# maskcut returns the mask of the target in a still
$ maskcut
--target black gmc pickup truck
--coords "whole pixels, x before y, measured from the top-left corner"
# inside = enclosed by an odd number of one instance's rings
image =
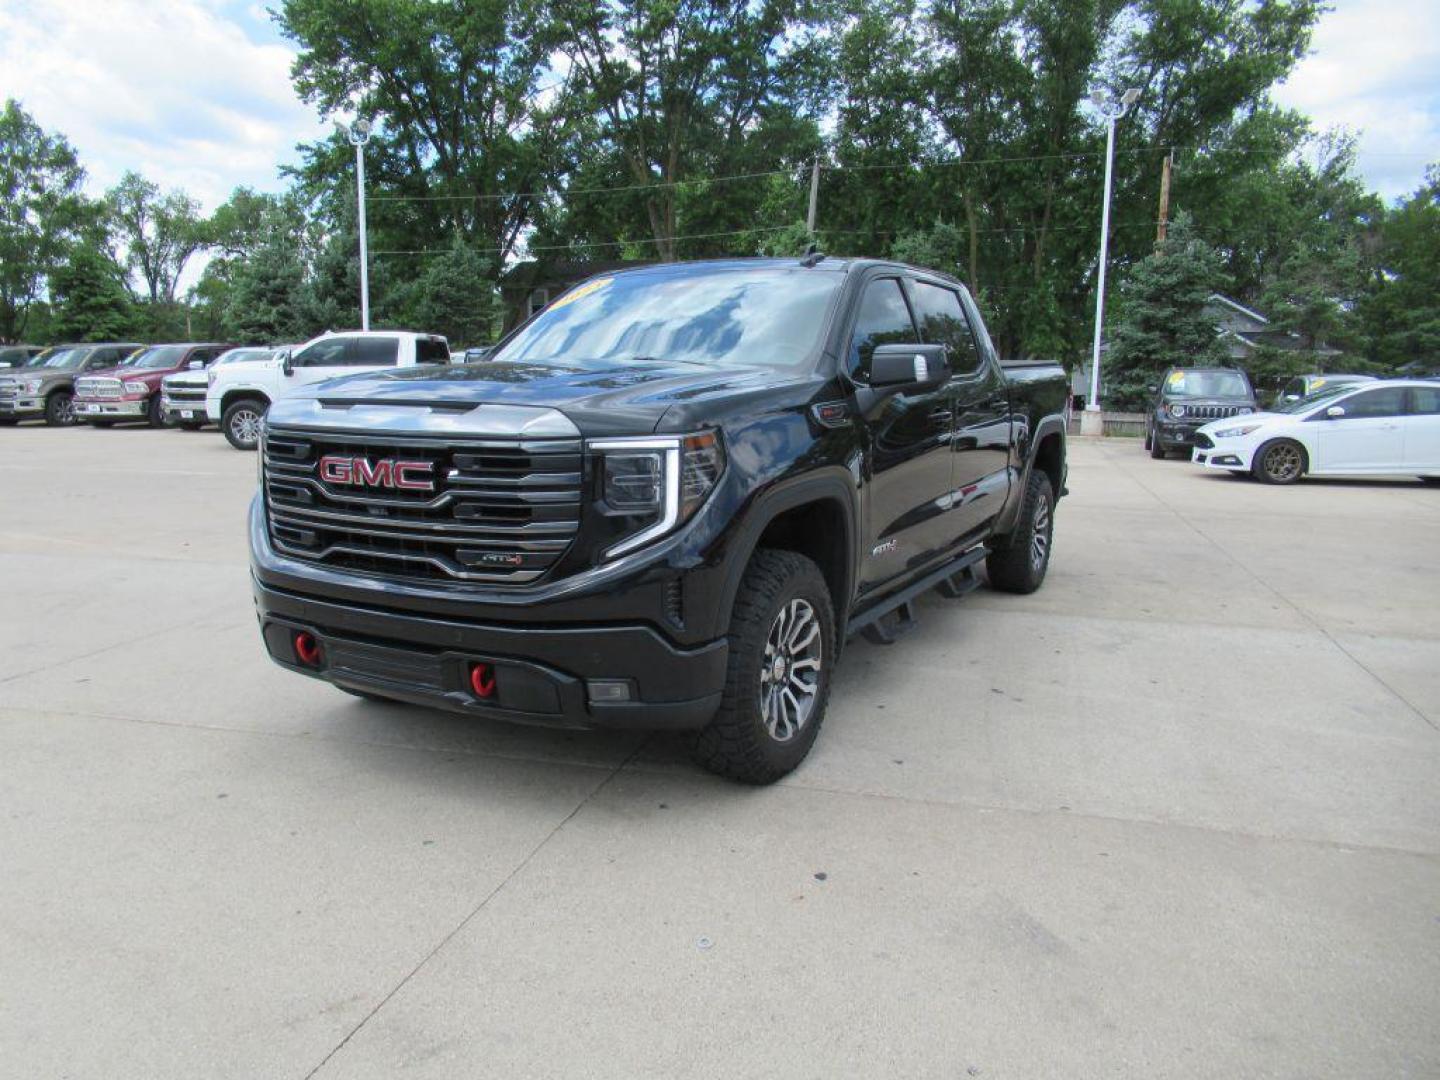
[[[701,765],[744,782],[769,783],[797,767],[815,742],[843,642],[857,633],[888,643],[915,620],[915,598],[930,589],[955,597],[973,589],[982,560],[993,588],[1028,593],[1041,585],[1050,559],[1055,505],[1066,484],[1065,375],[1056,364],[1001,365],[967,290],[945,276],[893,263],[812,257],[798,260],[736,260],[657,266],[594,278],[574,288],[515,331],[484,364],[366,374],[328,382],[272,405],[262,441],[261,490],[250,513],[253,588],[264,644],[276,663],[356,693],[531,724],[690,730]]]

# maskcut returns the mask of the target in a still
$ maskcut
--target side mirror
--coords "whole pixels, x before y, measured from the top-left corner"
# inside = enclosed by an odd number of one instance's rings
[[[1152,393],[1157,393],[1159,389],[1158,385],[1152,384],[1147,386],[1147,392]]]
[[[1333,405],[1326,409],[1325,414],[1328,419],[1338,419],[1346,416],[1346,411],[1344,407],[1339,405]]]
[[[279,355],[279,363],[283,373],[287,377],[293,375],[294,369],[291,350],[287,349],[281,351]]]
[[[874,389],[892,389],[904,392],[919,392],[935,388],[946,382],[951,374],[946,357],[946,347],[939,344],[883,344],[875,347],[871,358],[869,384]]]
[[[1297,401],[1301,399],[1301,395],[1294,393],[1289,393],[1284,395],[1284,400],[1291,402]]]
[[[197,359],[189,362],[188,367],[189,370],[203,370],[206,366],[205,362]]]

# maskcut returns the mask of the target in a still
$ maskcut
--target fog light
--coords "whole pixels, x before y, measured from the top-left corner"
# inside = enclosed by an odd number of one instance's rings
[[[322,660],[322,651],[318,639],[308,631],[298,631],[293,638],[293,647],[297,660],[303,665],[313,667],[319,667]]]
[[[631,700],[631,688],[628,680],[590,680],[586,683],[590,701],[595,703],[614,702],[627,702]]]
[[[479,699],[486,700],[493,698],[497,688],[495,672],[492,666],[486,663],[476,663],[471,666],[469,677],[470,687],[474,695]]]

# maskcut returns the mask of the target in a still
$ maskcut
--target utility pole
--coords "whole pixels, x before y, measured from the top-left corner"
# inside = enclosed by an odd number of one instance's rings
[[[1165,241],[1167,233],[1171,175],[1173,160],[1173,148],[1162,161],[1162,171],[1156,244],[1157,253]]]
[[[818,198],[818,188],[820,173],[820,166],[818,158],[813,161],[812,166],[807,221],[807,232],[813,236],[816,225]]]
[[[1092,101],[1107,121],[1107,138],[1101,230],[1098,266],[1097,297],[1092,353],[1091,385],[1082,419],[1081,433],[1085,435],[1103,435],[1103,420],[1100,403],[1100,352],[1103,318],[1113,164],[1115,124],[1129,109],[1141,94],[1137,87],[1125,90],[1119,102],[1099,90],[1092,94]]]

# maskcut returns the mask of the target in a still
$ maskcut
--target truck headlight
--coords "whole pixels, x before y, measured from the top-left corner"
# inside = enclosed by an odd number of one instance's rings
[[[602,510],[622,531],[623,539],[604,550],[606,560],[628,553],[671,532],[697,511],[718,481],[724,467],[724,450],[718,433],[711,431],[688,436],[663,436],[640,438],[610,438],[590,440],[587,447],[600,458]]]
[[[1171,404],[1169,408],[1170,415],[1176,418],[1181,418],[1185,416],[1186,412],[1186,408],[1184,405],[1176,404]]]
[[[126,381],[123,383],[124,391],[129,394],[146,394],[150,391],[148,385],[142,381]]]
[[[1236,438],[1245,436],[1258,429],[1262,425],[1256,424],[1245,425],[1217,430],[1213,433],[1213,438]]]
[[[41,388],[43,384],[43,379],[34,379],[26,381],[23,385],[23,392],[29,394],[37,393]]]

